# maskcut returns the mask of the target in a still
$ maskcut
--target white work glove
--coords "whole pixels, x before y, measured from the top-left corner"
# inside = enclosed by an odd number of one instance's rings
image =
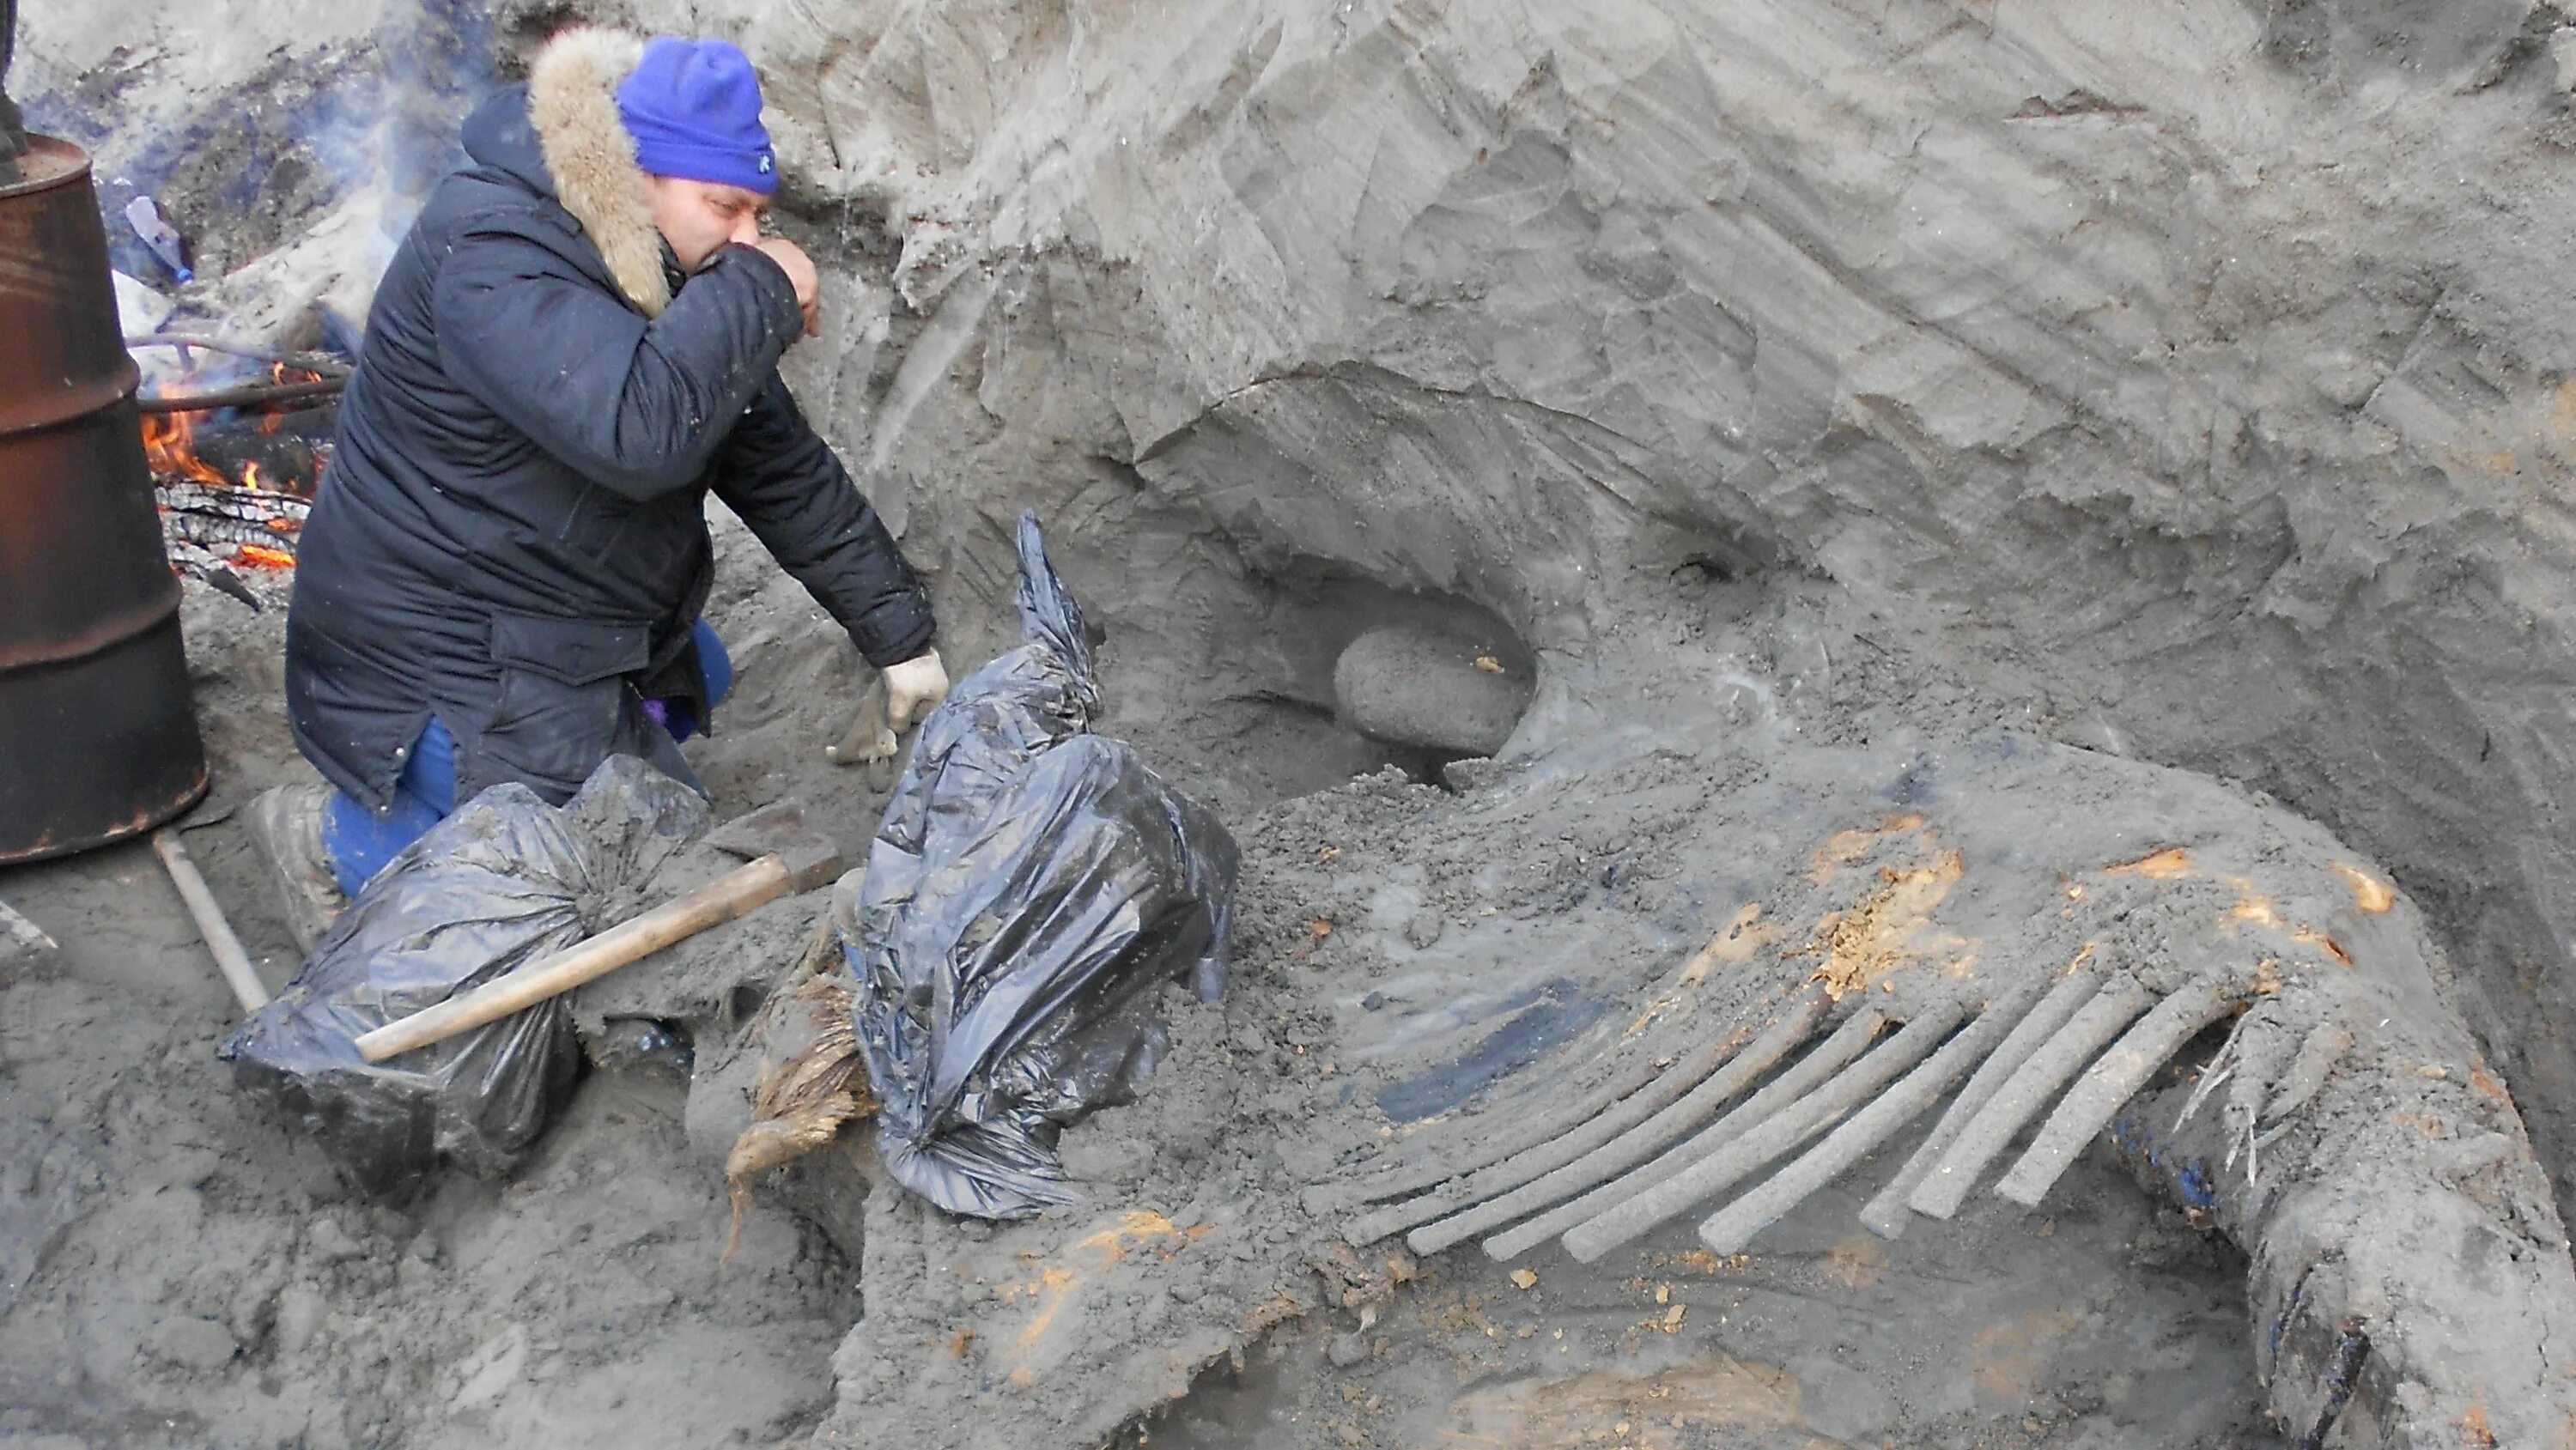
[[[950,682],[938,653],[933,648],[912,659],[886,668],[882,673],[887,690],[887,725],[897,736],[924,718],[949,690]]]
[[[884,669],[868,690],[841,741],[825,750],[827,759],[843,766],[891,760],[899,751],[899,736],[928,714],[950,687],[940,656],[934,650]]]

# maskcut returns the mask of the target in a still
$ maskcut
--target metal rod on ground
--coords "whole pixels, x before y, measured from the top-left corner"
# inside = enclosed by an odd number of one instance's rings
[[[2030,1118],[2036,1115],[2059,1088],[2148,1006],[2154,996],[2123,972],[2106,984],[2067,1024],[2025,1062],[1968,1125],[1940,1163],[1909,1196],[1909,1205],[1918,1213],[1945,1220],[1953,1216],[1980,1175]]]
[[[2036,1005],[2012,1022],[2010,1033],[1981,1064],[1898,1174],[1865,1205],[1859,1216],[1863,1225],[1882,1238],[1899,1238],[1913,1214],[1906,1201],[1923,1179],[1935,1168],[1980,1109],[2046,1040],[2055,1034],[2098,991],[2098,979],[2079,967],[2057,982]]]
[[[51,953],[58,950],[58,944],[33,922],[0,900],[0,949],[0,958],[23,952],[29,954]]]
[[[227,920],[179,838],[179,829],[173,825],[153,832],[152,843],[245,1015],[256,1013],[270,998]]]
[[[1747,1131],[1804,1094],[1863,1052],[1887,1020],[1877,1009],[1864,1007],[1847,1019],[1827,1040],[1694,1137],[1688,1137],[1695,1122],[1704,1120],[1722,1100],[1710,1101],[1695,1117],[1670,1124],[1671,1131],[1651,1140],[1633,1134],[1577,1165],[1543,1197],[1518,1199],[1507,1209],[1500,1203],[1486,1207],[1504,1212],[1499,1218],[1480,1209],[1478,1215],[1497,1226],[1586,1187],[1591,1190],[1512,1229],[1487,1237],[1482,1247],[1491,1258],[1509,1259],[1662,1180],[1689,1161],[1685,1148],[1670,1146],[1676,1139],[1711,1145]],[[1781,1025],[1799,1024],[1810,1034],[1816,1019],[1800,1012]],[[1775,1062],[1787,1049],[1774,1053],[1762,1048]]]
[[[205,393],[137,398],[137,411],[146,414],[159,414],[212,411],[233,407],[255,406],[335,395],[343,391],[346,379],[328,378],[319,381],[251,386]]]
[[[363,1060],[373,1064],[444,1040],[570,990],[695,933],[744,915],[781,895],[826,884],[839,873],[840,859],[837,853],[794,868],[777,855],[764,856],[676,899],[546,958],[437,1005],[362,1034],[355,1041]]]
[[[126,337],[123,344],[129,349],[146,346],[161,346],[184,350],[199,349],[251,360],[271,363],[318,374],[325,378],[345,378],[351,370],[347,362],[323,354],[275,350],[194,334],[156,334]]]
[[[1565,1232],[1562,1242],[1570,1254],[1586,1264],[1735,1185],[1744,1178],[1865,1103],[1927,1057],[1952,1033],[1965,1013],[1954,1005],[1924,1013],[1829,1082],[1732,1140],[1714,1145],[1703,1155],[1647,1191]]]
[[[1702,1223],[1698,1231],[1704,1245],[1719,1255],[1734,1255],[1762,1231],[1802,1203],[1817,1190],[1837,1178],[1920,1115],[1965,1072],[2001,1040],[2019,1016],[2019,1007],[2000,1005],[1985,1012],[1895,1086],[1838,1127],[1824,1141]]]
[[[2201,981],[2172,994],[2154,1008],[2097,1061],[2046,1122],[2029,1149],[1997,1185],[1997,1194],[2026,1208],[2036,1206],[2082,1150],[2161,1065],[2194,1036],[2226,1015],[2233,1004],[2214,981]]]
[[[1648,1159],[1731,1102],[1783,1058],[1810,1039],[1832,1004],[1821,988],[1811,988],[1789,1004],[1783,1016],[1750,1045],[1683,1095],[1605,1142],[1592,1146],[1595,1135],[1576,1129],[1581,1155],[1493,1197],[1470,1192],[1418,1200],[1382,1212],[1383,1232],[1418,1223],[1407,1243],[1418,1253],[1431,1253],[1601,1183]],[[1425,1224],[1442,1213],[1451,1216]],[[1370,1241],[1353,1235],[1352,1242]]]

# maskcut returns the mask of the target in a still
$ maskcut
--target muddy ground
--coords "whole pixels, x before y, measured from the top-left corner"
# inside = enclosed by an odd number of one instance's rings
[[[1128,710],[1156,762],[1185,788],[1224,803],[1247,854],[1234,990],[1216,1007],[1172,1000],[1177,1048],[1147,1099],[1073,1130],[1064,1146],[1092,1197],[1030,1226],[953,1224],[875,1179],[862,1135],[764,1187],[730,1264],[720,1160],[730,1122],[669,1053],[597,1068],[525,1170],[498,1184],[455,1178],[399,1211],[350,1197],[317,1154],[250,1109],[213,1055],[233,1010],[155,861],[133,844],[0,873],[0,895],[48,926],[65,950],[0,984],[7,1290],[0,1346],[8,1446],[898,1443],[977,1443],[1210,1445],[1630,1444],[2237,1445],[2265,1439],[2239,1254],[2104,1161],[2084,1164],[2036,1218],[1992,1204],[1885,1244],[1850,1216],[1868,1181],[1830,1191],[1741,1259],[1708,1255],[1680,1223],[1590,1269],[1548,1250],[1502,1265],[1467,1246],[1418,1262],[1391,1244],[1354,1251],[1300,1194],[1420,1144],[1446,1151],[1521,1085],[1600,1059],[1633,1000],[1668,974],[1773,849],[1712,851],[1710,802],[1764,774],[1750,760],[1674,757],[1602,783],[1588,815],[1562,791],[1609,759],[1535,767],[1551,792],[1545,823],[1458,820],[1463,807],[1510,796],[1488,767],[1405,770],[1322,714],[1275,709]],[[818,760],[857,668],[734,537],[716,615],[744,663],[742,692],[698,756],[725,815],[791,792],[820,803],[850,836],[873,825],[865,786]],[[191,586],[187,621],[222,801],[294,775],[273,693],[277,620]],[[701,1085],[727,1060],[737,984],[763,982],[800,947],[820,898],[781,904],[594,990],[617,1011],[692,1022]],[[273,986],[294,962],[236,821],[191,831],[191,846]],[[1102,604],[1112,700],[1151,687],[1169,668],[1121,636],[1128,609],[1073,539],[1068,574]]]
[[[2246,1289],[2281,1277],[2092,1146],[2034,1214],[1977,1194],[1959,1219],[1878,1241],[1851,1214],[1922,1136],[1919,1122],[1733,1258],[1700,1253],[1689,1213],[1597,1263],[1348,1243],[1347,1189],[1391,1162],[1447,1161],[1609,1072],[1641,1020],[1656,1052],[1765,1009],[1801,977],[1817,844],[1903,809],[1964,846],[1956,899],[1888,954],[1906,988],[2059,969],[2084,946],[2055,890],[2162,989],[2200,966],[2364,982],[2405,1009],[2306,1123],[2474,1206],[2474,1284],[2505,1312],[2444,1315],[2443,1369],[2491,1347],[2564,1344],[2566,1244],[2513,1112],[2531,1113],[2553,1170],[2576,1142],[2566,941],[2570,557],[2557,498],[2570,458],[2566,16],[2519,0],[2157,4],[1527,5],[1508,18],[1415,5],[781,7],[700,0],[166,7],[112,0],[31,20],[37,110],[172,208],[208,268],[182,314],[296,345],[345,330],[468,102],[565,16],[736,32],[770,75],[788,230],[826,261],[827,331],[790,358],[790,380],[931,580],[953,671],[1009,644],[1009,520],[1042,509],[1067,578],[1108,632],[1109,730],[1222,814],[1246,847],[1235,990],[1217,1007],[1171,1006],[1178,1047],[1150,1096],[1067,1135],[1084,1203],[1009,1229],[951,1223],[877,1181],[864,1132],[761,1185],[732,1261],[718,1161],[739,1113],[737,1033],[820,906],[786,901],[584,996],[596,1068],[529,1164],[395,1210],[363,1203],[234,1094],[214,1055],[232,1008],[149,853],[134,845],[0,873],[0,894],[63,939],[58,959],[0,963],[0,1446],[453,1444],[2224,1445],[2279,1443],[2264,1409],[2283,1313]],[[863,680],[845,641],[735,533],[711,610],[743,669],[717,737],[691,748],[721,816],[797,795],[856,843],[878,802],[818,756]],[[1533,699],[1498,766],[1461,765],[1351,731],[1332,680],[1343,645],[1394,620],[1488,652]],[[278,619],[190,587],[191,662],[222,800],[300,776],[278,717]],[[233,820],[190,841],[273,986],[295,965]],[[1674,973],[1750,905],[1789,933],[1672,1014]],[[2564,1378],[2443,1405],[2454,1436],[2568,1390]],[[2392,1184],[2293,1136],[2283,1149],[2353,1199]],[[645,1051],[610,1016],[676,1025],[689,1052]],[[2102,874],[2188,844],[2200,874]],[[2398,890],[2361,918],[2330,865]]]

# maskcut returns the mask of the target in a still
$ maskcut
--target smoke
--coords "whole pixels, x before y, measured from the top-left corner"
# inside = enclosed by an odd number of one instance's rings
[[[448,0],[448,4],[424,3],[375,34],[371,56],[356,59],[375,70],[373,84],[323,88],[313,109],[297,121],[295,140],[341,195],[379,186],[408,209],[399,218],[406,226],[438,179],[465,162],[456,137],[462,118],[499,88],[491,69],[493,32],[482,6]]]
[[[496,90],[491,19],[482,0],[208,0],[193,9],[147,0],[94,0],[31,12],[19,59],[32,126],[73,140],[91,153],[115,266],[164,292],[179,289],[178,271],[150,254],[124,218],[128,203],[148,194],[187,239],[198,283],[180,293],[181,313],[235,325],[240,333],[297,346],[354,343],[376,280],[438,179],[464,161],[456,139],[461,119]]]

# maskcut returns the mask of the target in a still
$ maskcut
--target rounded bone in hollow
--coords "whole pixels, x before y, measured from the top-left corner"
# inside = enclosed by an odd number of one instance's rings
[[[1428,630],[1398,625],[1365,633],[1344,650],[1334,668],[1334,692],[1343,716],[1358,732],[1390,743],[1482,756],[1494,755],[1509,738],[1529,700],[1532,682],[1497,666],[1492,655]]]

